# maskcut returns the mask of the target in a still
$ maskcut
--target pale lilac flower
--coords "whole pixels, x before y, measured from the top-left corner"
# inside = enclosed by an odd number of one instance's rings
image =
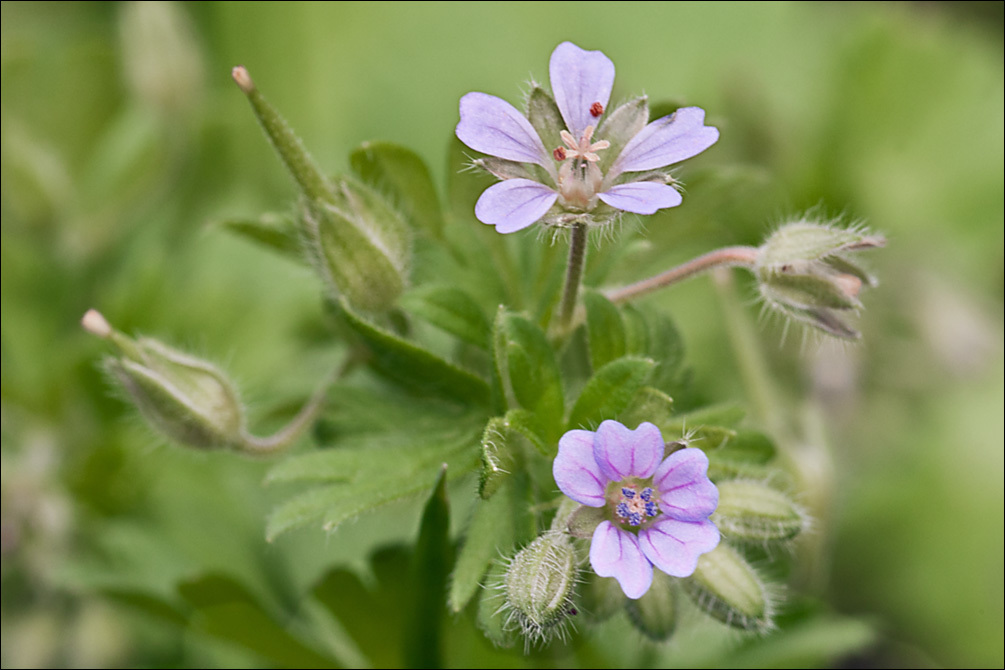
[[[519,231],[542,219],[555,226],[578,220],[600,224],[615,217],[622,211],[644,214],[679,205],[682,199],[665,167],[699,154],[718,140],[718,129],[704,125],[704,110],[688,106],[646,125],[649,111],[644,98],[633,99],[611,112],[607,110],[615,74],[614,64],[601,51],[586,51],[567,41],[555,48],[550,61],[550,77],[554,98],[535,86],[531,96],[527,117],[503,99],[477,91],[466,95],[460,101],[460,119],[455,135],[472,149],[496,158],[475,163],[503,180],[483,192],[474,209],[478,219],[504,233]]]
[[[606,509],[606,517],[593,531],[589,561],[598,576],[615,578],[628,598],[637,599],[646,593],[652,583],[654,566],[673,577],[688,577],[695,571],[699,556],[714,549],[720,541],[719,531],[709,518],[718,505],[718,490],[707,476],[708,460],[704,452],[695,448],[681,449],[664,458],[665,444],[658,428],[650,423],[642,423],[634,431],[615,421],[603,421],[597,431],[571,430],[561,438],[553,469],[555,481],[565,495],[587,507]]]

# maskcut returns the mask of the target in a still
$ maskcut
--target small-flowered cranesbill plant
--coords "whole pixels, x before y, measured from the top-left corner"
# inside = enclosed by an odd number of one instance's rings
[[[350,155],[353,174],[329,178],[241,66],[232,75],[301,192],[295,212],[229,223],[230,229],[300,259],[315,270],[333,324],[331,338],[346,359],[283,429],[264,439],[251,433],[236,387],[218,367],[152,339],[129,337],[92,309],[82,324],[116,350],[105,366],[126,397],[162,436],[192,448],[277,457],[308,435],[325,448],[283,455],[267,480],[308,487],[278,507],[267,522],[268,540],[299,526],[320,523],[327,532],[371,509],[431,490],[413,557],[412,591],[422,595],[401,665],[440,666],[437,631],[451,620],[441,606],[443,588],[453,614],[468,610],[496,644],[545,643],[622,610],[637,629],[655,641],[670,638],[679,619],[707,621],[678,613],[696,609],[734,628],[762,633],[774,627],[775,591],[748,562],[791,554],[774,550],[800,534],[808,517],[796,503],[799,457],[740,424],[736,411],[705,408],[676,415],[670,394],[687,394],[680,339],[670,317],[651,303],[641,309],[625,303],[713,268],[737,267],[751,272],[766,306],[784,317],[842,339],[859,337],[844,316],[861,309],[859,290],[876,282],[852,256],[884,242],[863,229],[801,216],[779,227],[761,247],[724,247],[625,287],[581,292],[589,232],[606,229],[622,215],[645,216],[683,203],[669,167],[709,149],[720,137],[699,107],[689,106],[650,122],[647,98],[636,97],[610,110],[615,65],[602,53],[564,42],[550,56],[550,90],[534,84],[524,113],[494,95],[470,93],[461,98],[456,137],[483,155],[473,163],[501,180],[481,193],[470,217],[447,224],[423,159],[401,146],[368,142]],[[550,255],[529,253],[540,237],[518,233],[535,225],[569,233],[569,257],[561,297],[543,280],[531,298],[499,284],[520,283],[508,254],[522,243],[530,276],[550,277]],[[446,480],[472,472],[482,465],[472,515],[455,551],[447,530]],[[509,236],[506,245],[470,236],[476,219]],[[457,355],[445,358],[442,337],[431,347],[428,328],[412,328],[420,320],[444,332]],[[449,200],[462,203],[468,190],[463,186]],[[308,430],[320,416],[328,430]]]

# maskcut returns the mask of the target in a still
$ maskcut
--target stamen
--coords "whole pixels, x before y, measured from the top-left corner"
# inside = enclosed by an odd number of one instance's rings
[[[640,526],[647,518],[651,518],[661,514],[658,505],[658,494],[652,487],[646,487],[640,492],[632,486],[623,486],[620,491],[620,499],[613,510],[621,523],[630,526]]]
[[[555,160],[560,162],[566,160],[567,154],[565,148],[560,146],[555,148],[553,152],[553,156]]]
[[[591,114],[594,118],[601,116],[604,112],[604,106],[598,101],[591,104],[590,109]]]

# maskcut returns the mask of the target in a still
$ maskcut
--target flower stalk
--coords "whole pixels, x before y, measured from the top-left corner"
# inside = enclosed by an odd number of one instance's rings
[[[758,249],[746,246],[737,246],[719,249],[700,256],[657,275],[622,288],[607,292],[606,297],[614,303],[623,303],[687,279],[717,267],[738,267],[753,268],[757,259]]]
[[[588,231],[586,224],[582,222],[577,222],[572,225],[571,232],[568,264],[560,311],[560,333],[567,333],[570,329],[575,312],[579,290],[581,285],[587,249]]]

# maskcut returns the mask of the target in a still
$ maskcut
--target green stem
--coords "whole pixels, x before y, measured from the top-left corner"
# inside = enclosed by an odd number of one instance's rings
[[[568,262],[564,289],[560,309],[560,330],[563,334],[568,332],[576,309],[578,293],[581,285],[587,249],[588,231],[586,224],[578,221],[572,227]]]
[[[698,257],[655,276],[625,287],[607,292],[606,297],[614,303],[622,303],[684,280],[717,267],[754,267],[759,249],[752,247],[738,246],[719,249]]]
[[[310,427],[324,406],[328,392],[333,383],[344,376],[359,360],[354,354],[350,354],[343,363],[324,379],[310,399],[289,423],[271,436],[261,437],[245,434],[239,449],[247,454],[257,456],[271,456],[282,452],[293,445],[303,432]]]
[[[307,198],[313,202],[334,202],[332,185],[317,166],[298,137],[279,113],[264,97],[257,88],[244,67],[238,66],[233,69],[232,75],[235,81],[248,98],[259,122],[273,146]]]

